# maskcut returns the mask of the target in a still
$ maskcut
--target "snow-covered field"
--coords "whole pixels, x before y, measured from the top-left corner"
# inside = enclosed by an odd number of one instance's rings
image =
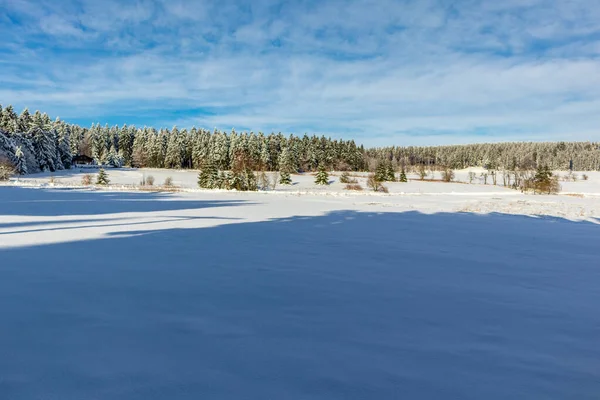
[[[314,204],[319,201],[334,205],[333,209],[366,209],[371,211],[377,208],[392,211],[418,210],[424,212],[469,212],[486,213],[495,212],[526,215],[546,215],[581,220],[600,216],[600,172],[575,172],[578,180],[574,182],[561,182],[562,192],[556,196],[526,195],[514,190],[500,186],[502,177],[498,177],[498,186],[492,185],[490,177],[486,186],[479,174],[484,170],[472,169],[456,171],[456,182],[448,183],[428,180],[420,181],[416,175],[409,175],[409,183],[386,183],[390,194],[375,193],[367,189],[365,173],[353,174],[365,190],[360,192],[344,190],[345,185],[339,182],[339,173],[330,174],[330,186],[315,185],[313,174],[292,175],[293,185],[277,185],[274,191],[255,193],[242,193],[201,190],[197,188],[197,171],[154,169],[107,169],[111,183],[109,190],[134,190],[144,178],[153,176],[155,190],[161,190],[166,178],[171,177],[181,197],[192,198],[201,194],[226,199],[260,199],[264,202],[264,196],[302,196],[301,204]],[[43,187],[70,188],[81,186],[82,176],[95,173],[96,169],[82,168],[52,173],[33,174],[15,179],[8,185],[28,187]],[[478,177],[472,184],[467,183],[470,170],[476,172]],[[265,217],[280,215],[271,207]],[[567,172],[555,172],[564,177]],[[580,179],[583,174],[588,176],[587,180]],[[311,205],[310,210],[321,211]],[[284,210],[289,202],[284,200]]]
[[[389,184],[390,195],[346,191],[333,174],[330,187],[316,187],[312,175],[293,176],[294,185],[270,192],[246,193],[196,190],[196,173],[190,171],[108,170],[112,186],[106,190],[76,188],[86,170],[65,171],[54,175],[31,175],[0,187],[0,399],[196,399],[200,398],[319,399],[459,398],[464,399],[596,399],[600,390],[600,314],[597,309],[600,302],[600,173],[588,173],[589,180],[563,183],[563,189],[571,195],[534,196],[491,185],[415,181]],[[183,192],[133,192],[123,185],[137,185],[143,175],[154,175],[157,187],[170,175]],[[457,178],[467,180],[467,171],[458,171]]]

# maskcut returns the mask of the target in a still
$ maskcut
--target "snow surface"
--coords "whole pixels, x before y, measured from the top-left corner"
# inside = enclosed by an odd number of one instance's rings
[[[389,184],[391,194],[348,193],[337,183],[325,188],[314,187],[311,176],[293,176],[296,185],[261,194],[195,190],[195,173],[149,170],[159,184],[169,175],[189,192],[129,192],[121,186],[139,183],[141,171],[110,170],[111,191],[68,187],[80,182],[82,172],[66,170],[49,188],[47,175],[37,174],[0,187],[0,399],[328,399],[449,398],[472,399],[596,399],[600,390],[600,313],[596,310],[600,300],[599,199],[600,175],[590,173],[590,180],[569,183],[584,196],[530,196],[496,186],[418,182]]]

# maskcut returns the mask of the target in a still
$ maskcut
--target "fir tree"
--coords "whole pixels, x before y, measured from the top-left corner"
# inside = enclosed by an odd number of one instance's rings
[[[198,179],[198,185],[200,188],[209,189],[217,188],[218,186],[219,174],[217,169],[215,165],[211,160],[206,160],[199,174]]]
[[[376,168],[375,173],[375,179],[380,182],[384,182],[388,180],[388,169],[385,163],[383,162],[379,162]]]
[[[97,185],[108,185],[110,182],[108,175],[104,169],[105,168],[101,168],[99,171],[96,182]]]
[[[35,127],[31,129],[28,135],[32,138],[35,150],[36,160],[37,158],[40,170],[44,171],[48,170],[51,171],[55,171],[56,167],[54,163],[56,156],[55,141],[48,132],[44,132],[40,127],[35,126]]]
[[[386,164],[386,181],[394,182],[396,181],[395,172],[391,161],[388,161]]]
[[[18,174],[23,175],[28,173],[25,156],[20,146],[17,146],[15,152],[15,169]]]
[[[279,156],[279,161],[280,183],[286,185],[292,184],[290,173],[296,172],[296,168],[294,167],[293,162],[290,151],[289,151],[288,147],[284,147],[281,152]]]
[[[329,177],[327,172],[324,166],[320,166],[316,175],[315,182],[315,184],[320,185],[328,185],[329,183]]]
[[[175,127],[169,136],[165,159],[165,168],[181,168],[182,164],[181,149],[177,128]]]
[[[403,169],[402,167],[400,174],[399,181],[400,182],[406,183],[408,181],[407,178],[404,167]]]
[[[292,180],[289,172],[285,171],[281,171],[280,174],[280,176],[279,183],[283,185],[290,185],[292,184]]]

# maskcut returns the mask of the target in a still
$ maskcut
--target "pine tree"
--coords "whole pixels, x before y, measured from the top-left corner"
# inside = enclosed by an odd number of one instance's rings
[[[71,169],[72,159],[70,140],[71,136],[70,128],[67,124],[61,123],[57,125],[57,155],[61,163],[65,169]]]
[[[177,128],[175,127],[169,135],[167,148],[165,158],[165,168],[181,168],[182,164],[181,149]]]
[[[380,182],[384,182],[388,180],[388,171],[387,167],[385,163],[380,161],[377,166],[375,172],[375,176],[376,180]]]
[[[388,161],[386,164],[386,181],[394,182],[396,181],[395,172],[391,161]]]
[[[217,185],[219,178],[219,174],[217,169],[215,165],[211,160],[206,160],[199,174],[198,179],[198,185],[200,188],[209,189],[217,188],[219,186]]]
[[[107,185],[111,182],[110,181],[106,172],[102,167],[99,171],[96,182],[97,185]]]
[[[280,174],[280,176],[279,183],[283,185],[290,185],[292,184],[292,180],[289,172],[285,171],[281,171]]]
[[[400,176],[399,178],[399,182],[403,182],[404,183],[408,182],[404,167],[401,170]]]
[[[281,184],[288,185],[292,183],[290,173],[296,172],[296,168],[294,167],[293,162],[290,151],[289,151],[288,147],[284,147],[279,155],[279,162],[280,182]]]
[[[327,172],[324,166],[320,166],[316,175],[315,184],[320,185],[328,185],[329,183],[329,177]]]
[[[43,131],[40,127],[35,126],[29,131],[28,136],[32,138],[35,150],[35,154],[40,170],[44,171],[48,170],[51,171],[55,171],[56,167],[54,161],[56,154],[55,144],[53,139],[48,133]]]
[[[25,156],[20,146],[17,146],[15,152],[15,169],[18,174],[23,175],[28,173]]]
[[[17,127],[18,125],[18,132],[27,132],[31,128],[32,118],[30,113],[29,112],[28,108],[25,108],[21,113],[18,118]]]

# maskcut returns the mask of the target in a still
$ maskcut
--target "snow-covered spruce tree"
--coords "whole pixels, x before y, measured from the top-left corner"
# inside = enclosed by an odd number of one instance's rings
[[[177,127],[175,127],[169,135],[166,153],[165,158],[165,168],[181,168],[182,164],[182,158],[181,156],[182,152],[180,148],[180,144]]]
[[[385,162],[381,161],[377,164],[377,166],[375,172],[375,178],[380,182],[384,182],[388,180],[388,169]]]
[[[135,137],[135,127],[128,127],[125,125],[119,130],[118,137],[118,153],[123,162],[123,165],[131,166],[133,161],[133,144]]]
[[[400,173],[399,182],[405,183],[408,182],[404,167],[403,166]]]
[[[294,164],[293,166],[293,161],[288,147],[284,147],[279,155],[279,165],[280,179],[279,183],[284,185],[288,185],[292,183],[290,174],[296,171]]]
[[[0,118],[0,130],[4,131],[8,136],[17,132],[18,126],[18,116],[14,111],[12,105],[7,105],[2,111]]]
[[[15,150],[15,169],[16,173],[20,175],[24,175],[28,173],[27,165],[25,156],[20,146],[17,146]]]
[[[101,168],[99,171],[96,182],[97,185],[108,185],[110,182],[108,175],[104,169],[105,168]]]
[[[57,156],[60,162],[65,169],[71,169],[72,160],[71,147],[70,143],[71,133],[70,128],[66,123],[61,122],[60,124],[57,124]]]
[[[283,185],[291,185],[292,183],[292,181],[290,173],[286,171],[282,171],[281,170],[280,175],[279,183]]]
[[[21,113],[18,118],[17,125],[18,132],[28,132],[31,127],[32,121],[32,117],[30,113],[29,112],[28,108],[25,108]]]
[[[396,181],[395,172],[393,165],[391,161],[388,161],[386,164],[386,180],[390,182],[394,182]]]
[[[315,184],[320,185],[328,185],[329,183],[329,177],[327,172],[324,166],[320,166],[316,175],[315,182]]]
[[[16,146],[20,147],[22,152],[24,156],[25,166],[27,170],[27,173],[34,173],[39,171],[39,166],[38,161],[36,157],[36,153],[35,148],[32,141],[27,132],[23,133],[20,132],[15,134],[11,138],[14,142]]]
[[[200,188],[209,189],[217,188],[217,182],[219,178],[218,170],[216,166],[212,160],[208,159],[204,163],[204,165],[199,173],[198,180],[198,185]]]
[[[213,140],[214,139],[210,150],[213,160],[216,164],[217,168],[225,170],[229,168],[229,141],[228,136],[224,133],[218,132],[212,135]]]
[[[148,158],[149,160],[147,149],[149,134],[148,129],[144,128],[143,130],[138,131],[135,135],[132,146],[131,165],[139,168],[148,167]]]
[[[241,191],[254,191],[258,190],[257,178],[251,168],[251,161],[244,151],[239,151],[234,155],[234,159],[232,167],[232,178],[230,181],[231,188]]]
[[[45,171],[55,171],[56,167],[54,163],[56,156],[56,152],[54,139],[48,132],[44,132],[40,127],[35,126],[29,131],[28,136],[32,138],[35,151],[35,154],[40,170]]]

